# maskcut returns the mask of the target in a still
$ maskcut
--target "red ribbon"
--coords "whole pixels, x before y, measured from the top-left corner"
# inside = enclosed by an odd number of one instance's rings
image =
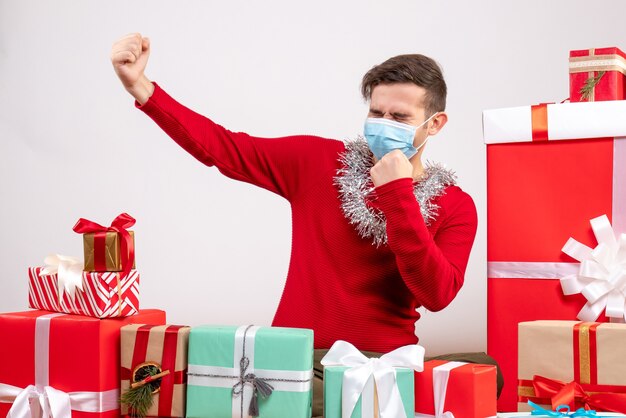
[[[134,225],[136,220],[126,213],[122,213],[115,218],[109,227],[106,227],[81,217],[74,226],[73,231],[81,234],[90,233],[94,233],[94,266],[96,271],[107,271],[104,255],[105,236],[107,232],[115,232],[119,234],[120,238],[121,263],[122,271],[119,281],[123,280],[130,272],[134,263],[135,254],[134,247],[134,242],[127,229]]]
[[[161,378],[159,402],[158,407],[158,416],[171,416],[174,396],[174,385],[186,383],[187,379],[186,369],[175,371],[179,330],[185,326],[173,325],[168,325],[165,331],[160,367],[162,371],[169,370],[171,373]],[[149,340],[151,329],[155,327],[151,325],[143,325],[137,329],[132,361],[132,368],[146,361]],[[133,380],[132,372],[130,369],[121,367],[121,380]]]
[[[531,106],[532,140],[533,142],[538,141],[548,141],[548,126],[547,103],[541,103],[543,104],[535,105]]]
[[[582,385],[574,381],[567,383],[537,375],[533,377],[533,385],[536,397],[550,399],[554,410],[561,405],[567,405],[572,409],[584,408],[607,412],[611,412],[626,413],[626,393],[607,392],[601,393],[594,393],[586,392]],[[587,385],[591,387],[594,385]]]

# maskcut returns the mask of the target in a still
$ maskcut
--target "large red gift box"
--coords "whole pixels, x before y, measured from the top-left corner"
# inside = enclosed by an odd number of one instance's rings
[[[487,365],[437,360],[425,361],[423,372],[415,373],[415,402],[416,418],[423,417],[446,416],[445,412],[453,414],[456,418],[487,418],[496,416],[496,403],[497,383],[496,367],[492,365]]]
[[[42,267],[31,267],[29,271],[29,307],[59,312],[91,316],[98,318],[107,318],[128,316],[136,314],[139,308],[139,282],[140,276],[137,270],[131,270],[128,275],[122,278],[121,272],[82,272],[82,289],[76,288],[73,294],[65,290],[60,298],[59,292],[63,290],[59,285],[59,279],[57,274],[42,274]]]
[[[564,296],[559,279],[578,273],[580,264],[561,251],[570,236],[592,248],[597,244],[588,221],[605,214],[611,217],[615,231],[626,232],[626,138],[617,138],[626,135],[626,101],[606,101],[532,106],[485,111],[483,115],[484,137],[487,147],[488,263],[488,352],[501,366],[505,383],[498,405],[500,411],[510,411],[516,409],[517,357],[517,326],[518,322],[545,319],[574,320],[587,301],[581,294]],[[597,320],[606,320],[602,314]]]
[[[626,98],[626,55],[619,49],[615,47],[590,49],[570,51],[569,65],[570,77],[570,100],[574,102],[591,101],[622,100]],[[586,85],[588,90],[584,91]]]
[[[158,310],[141,310],[137,315],[116,319],[98,319],[90,317],[36,310],[25,312],[0,314],[0,335],[2,339],[0,346],[0,416],[6,416],[13,405],[16,409],[15,417],[30,417],[30,409],[34,410],[34,417],[41,416],[40,402],[44,402],[44,408],[51,408],[53,416],[66,417],[70,413],[73,418],[113,418],[119,416],[120,360],[120,327],[130,323],[165,324],[165,312]],[[32,401],[29,408],[29,397]]]

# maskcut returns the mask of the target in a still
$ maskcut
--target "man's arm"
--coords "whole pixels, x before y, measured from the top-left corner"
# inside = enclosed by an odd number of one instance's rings
[[[208,166],[215,166],[224,174],[234,179],[248,182],[276,193],[290,200],[301,190],[306,190],[309,181],[314,181],[315,177],[310,175],[310,171],[315,169],[315,156],[329,141],[321,138],[310,136],[296,136],[267,139],[230,131],[177,102],[157,85],[149,81],[144,72],[150,51],[149,41],[138,34],[131,34],[117,41],[112,47],[111,58],[115,71],[126,90],[136,99],[138,107],[149,116],[174,140],[197,159]]]
[[[403,178],[384,184],[376,189],[379,204],[387,219],[388,244],[396,256],[396,262],[402,278],[419,303],[431,311],[438,311],[446,307],[454,298],[463,284],[465,271],[477,228],[477,216],[475,207],[471,198],[459,189],[451,190],[452,195],[443,195],[440,201],[439,217],[442,217],[442,222],[434,237],[427,228],[421,215],[419,205],[413,193],[413,186],[411,178]]]

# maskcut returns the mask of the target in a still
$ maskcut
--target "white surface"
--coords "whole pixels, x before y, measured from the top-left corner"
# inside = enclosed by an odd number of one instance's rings
[[[166,309],[170,323],[269,324],[280,297],[289,262],[290,242],[290,208],[285,201],[263,190],[228,179],[194,160],[163,134],[153,122],[136,110],[114,75],[108,57],[112,41],[129,32],[139,31],[151,37],[153,49],[147,74],[180,101],[233,130],[264,136],[304,133],[344,139],[360,133],[367,110],[359,95],[360,78],[372,66],[395,54],[419,52],[435,57],[443,66],[449,89],[448,108],[450,123],[426,145],[426,158],[444,162],[458,173],[461,186],[474,197],[479,215],[479,229],[463,288],[456,300],[441,313],[426,313],[416,326],[428,356],[450,351],[473,351],[486,349],[486,244],[485,147],[482,140],[481,110],[563,100],[568,96],[568,50],[626,44],[623,19],[626,2],[609,0],[596,7],[579,0],[506,2],[490,0],[480,2],[395,0],[294,2],[285,0],[247,1],[69,1],[0,0],[0,265],[2,269],[0,311],[25,310],[27,305],[27,266],[40,264],[49,252],[81,255],[81,238],[70,230],[80,216],[105,224],[123,210],[136,217],[137,265],[142,275],[142,306]]]

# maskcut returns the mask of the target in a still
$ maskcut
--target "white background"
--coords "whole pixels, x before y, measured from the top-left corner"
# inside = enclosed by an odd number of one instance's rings
[[[231,129],[268,137],[300,133],[344,139],[360,134],[367,107],[359,95],[360,78],[370,67],[396,54],[419,52],[434,57],[442,64],[449,87],[448,108],[450,123],[427,144],[426,159],[444,162],[457,172],[462,186],[475,200],[479,214],[479,228],[462,291],[447,310],[425,314],[416,329],[428,354],[486,349],[486,184],[485,149],[481,136],[481,110],[488,108],[518,106],[568,98],[568,50],[626,45],[626,3],[622,0],[589,2],[576,0],[472,1],[453,0],[323,1],[308,2],[281,0],[182,1],[0,0],[0,312],[27,309],[27,266],[40,265],[49,252],[82,256],[82,239],[70,229],[80,216],[106,225],[123,210],[136,217],[137,265],[142,275],[142,306],[166,309],[170,324],[241,323],[270,324],[282,290],[290,256],[290,209],[286,201],[270,193],[223,177],[216,169],[203,166],[177,146],[152,121],[136,109],[114,74],[108,58],[112,42],[129,32],[141,32],[152,39],[152,51],[147,74],[181,102]]]

